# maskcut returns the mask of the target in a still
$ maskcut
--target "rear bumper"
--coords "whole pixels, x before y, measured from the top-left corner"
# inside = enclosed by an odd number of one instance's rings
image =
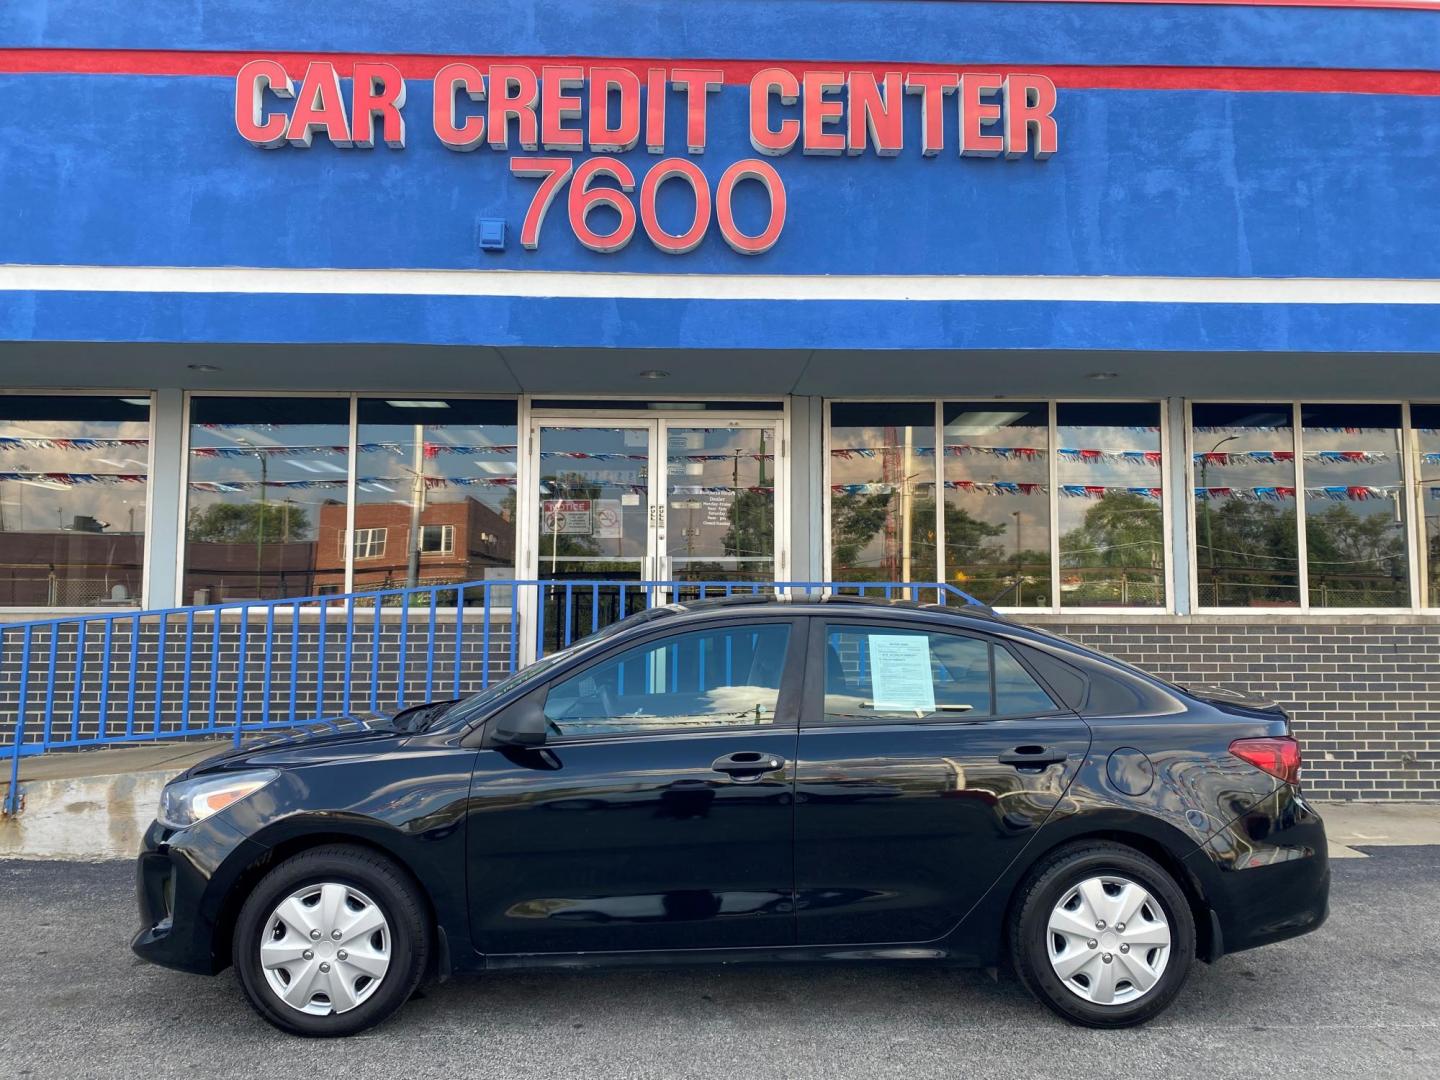
[[[265,849],[218,822],[207,822],[188,830],[173,832],[154,822],[145,834],[136,869],[137,898],[141,928],[132,941],[132,950],[141,958],[161,966],[201,974],[214,974],[230,963],[224,949],[216,948],[225,938],[216,932],[225,898],[240,870],[264,854]]]
[[[1329,913],[1330,870],[1323,821],[1296,788],[1286,785],[1240,817],[1185,859],[1213,913],[1211,945],[1207,959],[1295,937],[1321,927]]]

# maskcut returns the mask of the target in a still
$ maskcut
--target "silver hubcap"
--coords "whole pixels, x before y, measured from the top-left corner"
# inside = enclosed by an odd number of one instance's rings
[[[270,915],[259,948],[260,963],[269,987],[282,1002],[298,1011],[314,1015],[348,1012],[366,1001],[381,984],[390,964],[391,936],[388,923],[379,907],[366,895],[351,886],[330,882],[305,886],[284,899]]]
[[[1171,953],[1171,930],[1161,904],[1140,884],[1115,874],[1087,878],[1068,891],[1053,908],[1047,927],[1048,956],[1055,974],[1069,990],[1090,1003],[1102,1005],[1127,1005],[1145,996],[1161,978]]]

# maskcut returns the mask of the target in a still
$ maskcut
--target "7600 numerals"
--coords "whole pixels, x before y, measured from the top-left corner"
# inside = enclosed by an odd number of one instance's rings
[[[774,167],[760,159],[744,159],[726,168],[712,196],[708,181],[698,166],[686,158],[672,157],[658,162],[643,174],[637,208],[628,193],[633,191],[636,183],[633,171],[619,159],[600,157],[587,159],[578,165],[568,157],[514,157],[509,164],[515,176],[539,178],[541,182],[524,216],[520,237],[523,248],[537,250],[544,218],[562,188],[569,184],[567,201],[570,226],[579,243],[596,252],[613,253],[623,249],[634,237],[638,220],[652,244],[662,252],[679,255],[694,250],[705,238],[713,213],[724,241],[739,254],[754,255],[768,251],[778,239],[785,223],[786,197],[783,182]],[[658,190],[667,180],[688,184],[694,196],[694,217],[685,231],[673,234],[661,226],[656,211]],[[734,188],[747,179],[760,183],[769,195],[769,215],[765,228],[754,236],[741,231],[733,217]],[[587,221],[592,210],[603,205],[617,212],[620,222],[606,234],[592,229]],[[599,178],[613,180],[617,187],[591,185]]]

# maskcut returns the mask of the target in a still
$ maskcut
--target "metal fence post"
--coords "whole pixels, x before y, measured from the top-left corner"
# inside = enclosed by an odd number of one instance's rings
[[[4,807],[5,813],[11,815],[17,813],[20,805],[19,792],[19,768],[22,751],[31,659],[32,627],[27,625],[23,631],[19,693],[13,738],[10,781]]]

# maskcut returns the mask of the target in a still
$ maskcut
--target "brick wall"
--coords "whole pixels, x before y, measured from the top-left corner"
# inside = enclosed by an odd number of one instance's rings
[[[1048,621],[1043,626],[1176,682],[1226,684],[1273,698],[1289,711],[1303,748],[1305,787],[1316,796],[1352,799],[1440,799],[1440,623],[1371,620],[1323,623],[1189,618],[1163,622]]]

